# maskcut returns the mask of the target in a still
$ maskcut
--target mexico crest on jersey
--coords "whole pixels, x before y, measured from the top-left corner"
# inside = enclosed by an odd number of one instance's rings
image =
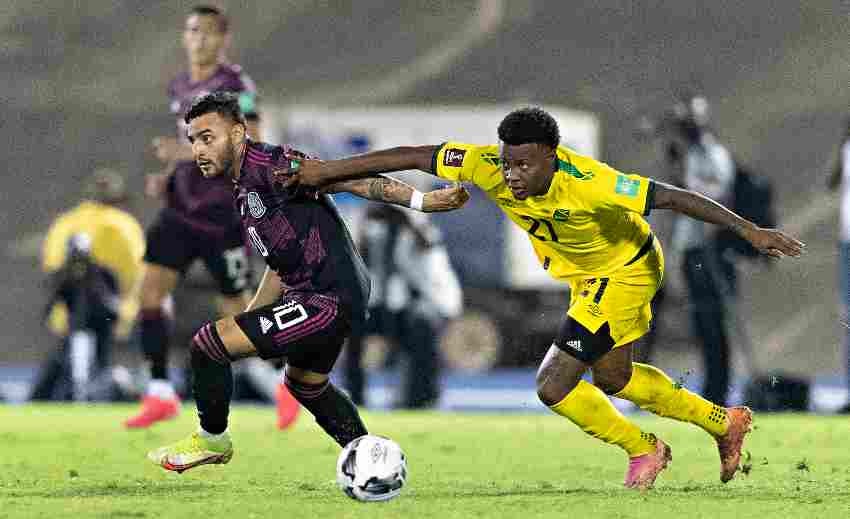
[[[258,219],[262,217],[266,212],[266,208],[257,192],[249,192],[247,198],[247,203],[249,211],[252,217]]]

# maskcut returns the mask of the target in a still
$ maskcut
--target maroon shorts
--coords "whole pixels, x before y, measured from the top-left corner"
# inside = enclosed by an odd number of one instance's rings
[[[236,323],[248,337],[263,359],[286,357],[288,364],[303,369],[325,374],[330,372],[351,330],[351,310],[335,296],[308,292],[290,292],[281,297],[279,301],[235,316]]]

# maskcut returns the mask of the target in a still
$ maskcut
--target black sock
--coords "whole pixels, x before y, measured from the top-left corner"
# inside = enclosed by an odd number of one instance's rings
[[[151,378],[167,380],[167,357],[170,332],[170,322],[160,308],[155,310],[143,310],[141,316],[141,341],[144,355],[151,364]]]
[[[213,323],[206,323],[193,337],[190,349],[191,355],[191,364],[193,371],[193,390],[201,426],[207,432],[213,434],[222,434],[227,428],[228,423],[229,407],[233,390],[233,380],[230,359]]]
[[[328,381],[321,384],[308,384],[285,377],[285,383],[294,397],[309,411],[313,414],[318,425],[341,446],[345,446],[355,438],[368,434],[367,430],[361,419],[357,408],[349,398]]]

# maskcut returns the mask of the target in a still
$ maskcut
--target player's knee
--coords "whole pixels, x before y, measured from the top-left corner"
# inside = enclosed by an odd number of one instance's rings
[[[140,306],[143,311],[150,310],[160,310],[165,311],[166,308],[170,306],[170,298],[171,292],[170,288],[157,281],[157,278],[146,278],[140,289]]]
[[[611,369],[603,371],[593,371],[593,382],[600,390],[609,395],[614,395],[623,390],[628,383],[631,377],[631,366],[620,369]]]
[[[203,360],[208,359],[221,364],[226,364],[231,362],[231,357],[223,343],[216,329],[215,323],[209,322],[202,326],[194,335],[190,343],[190,353],[193,360]]]
[[[166,296],[159,291],[142,289],[140,296],[140,306],[142,311],[154,311],[163,309]]]
[[[140,294],[140,304],[143,309],[165,308],[167,300],[171,293],[177,281],[179,274],[164,267],[158,265],[146,264],[145,271],[141,281]]]
[[[556,404],[564,399],[564,397],[573,389],[558,382],[558,377],[553,377],[548,374],[546,369],[541,369],[537,375],[536,382],[537,394],[540,401],[548,407]]]
[[[284,384],[296,400],[303,404],[308,401],[314,400],[318,398],[327,390],[330,383],[329,379],[325,378],[321,381],[308,381],[304,379],[293,376],[287,368],[287,372],[284,377]]]

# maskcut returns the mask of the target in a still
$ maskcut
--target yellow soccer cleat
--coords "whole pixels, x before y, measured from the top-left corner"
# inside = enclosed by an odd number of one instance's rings
[[[223,433],[218,440],[204,437],[198,431],[188,437],[176,443],[149,452],[147,456],[154,463],[167,470],[174,471],[181,473],[186,470],[205,464],[226,464],[231,460],[233,453],[231,438],[228,432]]]

